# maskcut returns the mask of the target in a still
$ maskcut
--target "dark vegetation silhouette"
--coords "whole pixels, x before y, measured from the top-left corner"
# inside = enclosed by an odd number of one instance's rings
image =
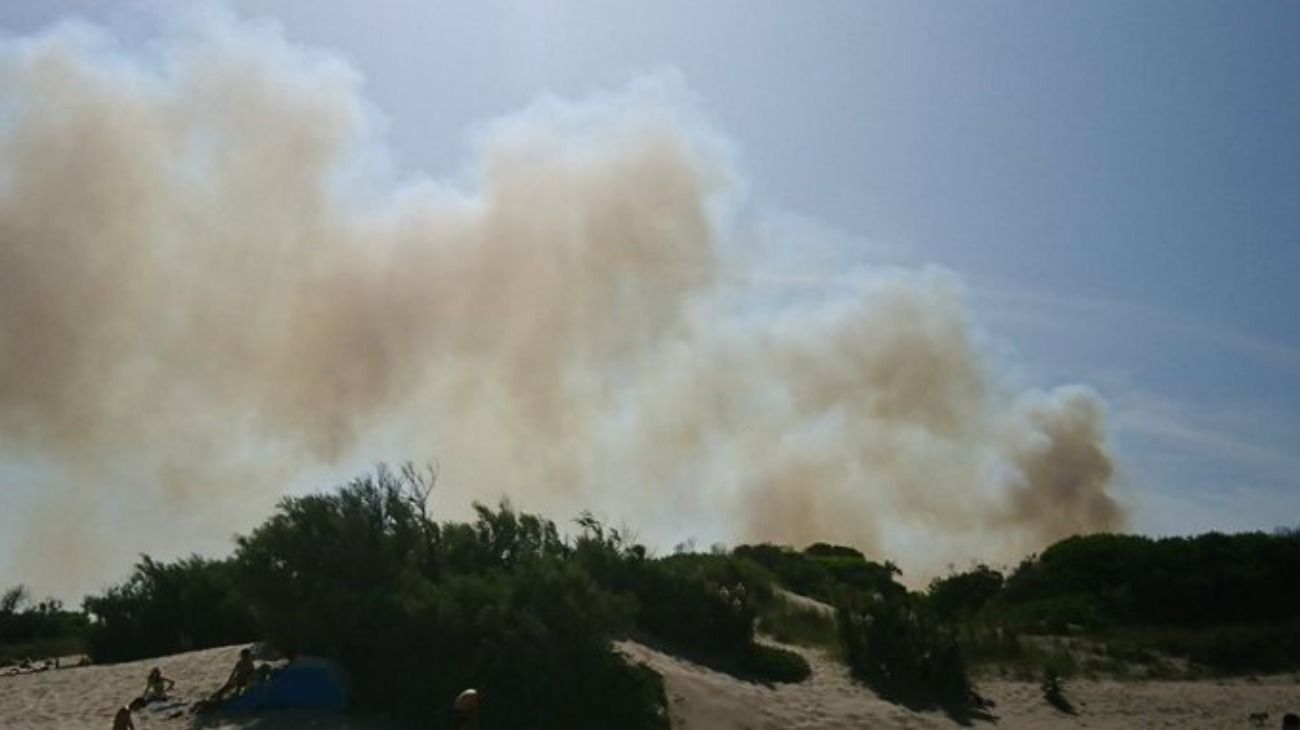
[[[804,656],[757,640],[756,626],[782,641],[827,649],[883,697],[914,707],[939,707],[962,719],[981,715],[967,668],[1007,663],[1027,667],[1027,680],[1052,675],[1055,687],[1089,666],[1050,642],[1090,640],[1115,671],[1158,654],[1183,657],[1213,673],[1277,671],[1300,667],[1300,630],[1297,621],[1300,534],[1295,531],[1158,539],[1102,534],[1063,540],[1021,563],[1009,576],[983,564],[934,580],[923,593],[906,589],[893,563],[871,561],[854,548],[818,543],[803,550],[767,544],[655,557],[622,532],[584,513],[567,537],[550,521],[500,505],[478,505],[470,522],[437,522],[426,511],[437,473],[407,465],[396,472],[383,467],[332,492],[283,499],[271,517],[237,542],[229,559],[140,560],[124,583],[85,599],[82,612],[65,611],[57,602],[31,603],[21,587],[0,596],[0,659],[37,646],[87,650],[96,661],[121,661],[260,639],[287,654],[306,653],[335,658],[348,670],[356,707],[439,727],[456,726],[452,700],[467,686],[480,690],[483,727],[667,727],[666,699],[661,677],[617,653],[611,641],[629,636],[755,682],[801,681],[811,672]],[[803,595],[832,607],[824,610],[787,595]]]
[[[872,594],[841,602],[837,614],[846,659],[854,675],[874,688],[882,697],[913,707],[923,708],[935,706],[960,713],[970,701],[972,689],[963,657],[951,628],[940,621],[920,597],[908,595],[889,597]]]
[[[1043,679],[1040,688],[1045,700],[1060,712],[1071,715],[1078,714],[1075,708],[1065,695],[1065,681],[1059,672],[1049,665],[1044,670]]]
[[[32,601],[25,585],[18,584],[0,594],[0,665],[17,663],[27,659],[72,654],[80,650],[88,623],[84,613],[65,610],[61,602],[52,598],[37,602]]]
[[[855,548],[817,543],[801,551],[768,544],[738,547],[733,553],[763,566],[786,588],[834,606],[841,654],[855,676],[876,690],[882,697],[914,707],[941,707],[962,715],[971,697],[971,686],[953,630],[941,621],[924,595],[910,592],[896,580],[900,572],[894,564],[869,561]]]
[[[798,654],[755,642],[755,623],[760,608],[773,600],[771,576],[759,566],[721,551],[713,554],[681,553],[659,559],[648,559],[643,546],[629,545],[619,531],[606,529],[588,513],[576,521],[583,531],[575,543],[574,558],[606,589],[635,598],[635,626],[679,653],[686,653],[705,664],[754,681],[798,682],[808,677],[811,671],[807,661]]]
[[[333,493],[284,499],[273,518],[239,540],[235,560],[241,579],[241,591],[250,603],[263,638],[282,650],[337,658],[350,672],[354,696],[361,706],[452,728],[457,722],[451,703],[460,691],[473,686],[481,692],[480,720],[487,727],[667,727],[666,703],[660,678],[649,669],[628,663],[611,648],[610,639],[629,625],[636,610],[632,599],[603,589],[573,556],[574,548],[562,540],[553,522],[517,513],[504,501],[496,510],[479,505],[474,523],[435,523],[422,512],[432,479],[409,468],[395,475],[384,468]]]
[[[765,544],[739,546],[732,552],[736,557],[751,561],[765,568],[788,590],[833,605],[841,601],[844,596],[865,593],[878,593],[883,596],[894,597],[906,594],[907,590],[895,580],[901,571],[890,562],[878,563],[867,560],[860,552],[852,548],[817,543],[800,552],[788,547]]]
[[[987,599],[983,590],[970,590],[971,573],[954,575],[931,588],[931,596],[957,592],[971,609],[961,613],[966,636],[985,636],[971,641],[977,652],[1004,653],[1016,651],[1016,635],[1069,635],[1089,638],[1109,660],[1099,668],[1124,671],[1127,663],[1158,665],[1162,655],[1191,661],[1194,670],[1220,675],[1286,671],[1300,667],[1300,609],[1300,532],[1225,534],[1154,539],[1138,536],[1103,534],[1068,538],[1023,561],[1006,579],[1002,591]],[[991,584],[994,576],[978,579]],[[993,573],[985,567],[972,572]]]
[[[96,661],[119,662],[163,655],[169,653],[249,641],[258,636],[251,612],[236,590],[236,566],[232,560],[211,560],[195,556],[168,563],[143,556],[125,582],[84,600],[84,608],[94,619],[86,633],[86,650]]]
[[[468,686],[481,692],[480,721],[490,727],[667,727],[667,707],[661,678],[649,668],[631,663],[613,649],[611,639],[635,634],[756,682],[800,681],[811,671],[801,655],[755,642],[754,619],[759,605],[771,597],[771,578],[757,565],[726,555],[676,555],[658,559],[587,514],[577,519],[575,537],[564,538],[553,522],[515,510],[505,501],[494,508],[476,504],[473,522],[435,522],[425,511],[436,474],[406,466],[397,473],[383,467],[332,492],[283,499],[270,519],[238,540],[234,556],[224,561],[189,560],[171,564],[144,559],[126,583],[85,601],[94,618],[89,645],[95,660],[112,661],[260,638],[288,655],[303,653],[336,658],[348,671],[358,707],[448,728],[457,724],[451,701]],[[205,634],[194,629],[205,622],[213,627]]]
[[[1295,620],[1300,600],[1300,534],[1281,532],[1227,535],[1214,532],[1197,536],[1154,539],[1139,536],[1106,534],[1072,537],[1048,547],[1041,555],[1027,559],[1008,577],[1002,597],[1006,606],[1015,608],[1017,619],[1047,628],[1064,629],[1067,622],[1090,628],[1142,625],[1202,626]]]
[[[932,580],[927,590],[929,601],[932,608],[943,619],[952,622],[958,622],[972,618],[1003,591],[1004,581],[1001,573],[981,563],[971,570]]]

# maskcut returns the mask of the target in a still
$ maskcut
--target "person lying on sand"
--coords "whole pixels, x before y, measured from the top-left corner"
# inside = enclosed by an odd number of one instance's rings
[[[174,681],[162,675],[160,668],[154,667],[148,675],[146,687],[143,697],[146,702],[150,702],[167,699],[167,692],[171,690],[175,685]]]
[[[132,712],[142,709],[147,703],[143,697],[136,697],[127,705],[120,708],[116,713],[114,717],[113,730],[135,730],[135,727],[132,716]]]

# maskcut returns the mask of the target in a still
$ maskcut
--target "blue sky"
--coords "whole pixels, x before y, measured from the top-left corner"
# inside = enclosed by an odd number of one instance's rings
[[[274,18],[290,40],[343,55],[365,77],[365,95],[387,121],[392,157],[400,171],[451,174],[464,162],[467,135],[478,123],[524,107],[543,92],[575,97],[623,86],[648,72],[675,71],[696,96],[703,114],[732,142],[748,185],[748,206],[812,238],[834,239],[838,266],[882,262],[945,267],[966,284],[976,327],[1027,384],[1089,383],[1107,399],[1122,488],[1135,505],[1135,528],[1147,532],[1260,529],[1300,523],[1300,300],[1300,42],[1300,4],[1284,2],[893,3],[673,2],[641,3],[488,2],[456,4],[387,1],[328,5],[306,1],[235,3],[242,16]],[[73,13],[104,23],[128,44],[152,36],[161,22],[150,5],[42,2],[8,2],[0,12],[0,28],[25,34]],[[836,287],[823,262],[808,259],[809,286]],[[798,253],[783,260],[798,270]]]

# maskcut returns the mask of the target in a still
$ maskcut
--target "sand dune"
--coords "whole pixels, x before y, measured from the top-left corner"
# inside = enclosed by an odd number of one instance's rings
[[[854,728],[955,728],[959,724],[942,712],[917,712],[885,701],[852,680],[843,666],[819,651],[798,649],[811,663],[814,675],[803,684],[770,686],[747,682],[635,642],[625,641],[616,646],[628,657],[645,662],[664,675],[675,730],[798,730]],[[1068,683],[1068,696],[1076,705],[1077,715],[1064,714],[1045,703],[1034,683],[989,680],[980,684],[981,692],[996,702],[994,722],[974,721],[975,727],[1020,728],[1088,727],[1093,728],[1250,728],[1249,713],[1269,712],[1267,727],[1279,727],[1284,711],[1300,711],[1300,679],[1288,675],[1257,680],[1127,682],[1078,680]],[[0,728],[109,728],[114,710],[142,690],[148,670],[156,665],[177,682],[176,696],[187,703],[218,686],[235,660],[239,647],[225,647],[130,663],[65,669],[0,678]],[[386,726],[377,720],[317,713],[270,713],[260,716],[192,718],[175,705],[147,709],[136,716],[139,729],[198,727],[225,730],[256,728],[310,728],[314,730],[372,730]]]
[[[619,649],[632,658],[645,662],[664,676],[673,726],[677,730],[731,729],[796,730],[820,728],[909,727],[944,726],[946,719],[941,714],[932,718],[905,710],[883,700],[851,680],[845,667],[818,652],[801,650],[813,668],[813,674],[806,682],[790,685],[766,685],[743,681],[692,662],[633,642],[620,642]]]
[[[801,684],[768,686],[744,682],[686,660],[631,642],[622,642],[619,647],[627,655],[649,664],[664,676],[675,730],[796,730],[856,728],[950,728],[962,725],[941,711],[918,712],[885,701],[850,678],[846,667],[819,651],[786,646],[805,655],[813,669],[812,678]],[[996,702],[992,721],[971,720],[972,727],[1021,728],[1087,727],[1107,729],[1161,727],[1196,728],[1250,727],[1249,714],[1268,711],[1270,718],[1265,727],[1279,727],[1285,711],[1300,712],[1300,677],[1280,676],[1257,680],[1120,682],[1078,680],[1067,683],[1067,697],[1075,704],[1076,715],[1065,714],[1045,702],[1037,684],[1013,681],[980,682],[980,693]]]

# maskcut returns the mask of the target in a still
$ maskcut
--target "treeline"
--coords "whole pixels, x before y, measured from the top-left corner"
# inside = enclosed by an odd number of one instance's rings
[[[1219,673],[1276,672],[1300,668],[1300,564],[1300,532],[1280,531],[1275,533],[1211,534],[1154,539],[1138,536],[1103,534],[1068,538],[1023,561],[1008,577],[984,565],[933,581],[926,593],[936,612],[963,631],[973,651],[1004,655],[1020,648],[1018,635],[1059,635],[1089,637],[1104,653],[1117,659],[1112,668],[1123,671],[1122,661],[1149,661],[1158,653],[1191,660],[1199,669]]]
[[[26,587],[20,584],[12,587],[0,594],[0,665],[20,662],[24,660],[75,653],[81,648],[88,623],[84,613],[65,610],[61,602],[54,599],[33,602]]]
[[[1212,533],[1191,537],[1152,538],[1108,534],[1073,537],[1054,544],[1037,557],[1024,561],[1008,578],[1001,597],[1006,605],[1019,607],[1029,617],[1070,621],[1089,627],[1157,624],[1188,626],[1268,622],[1296,619],[1300,614],[1300,534],[1281,532],[1276,534],[1250,533],[1230,535]]]
[[[1300,580],[1300,532],[1280,531],[1276,533],[1206,534],[1193,537],[1150,538],[1130,535],[1100,534],[1067,538],[1022,562],[1008,577],[984,565],[932,581],[927,592],[935,608],[948,619],[965,618],[987,609],[1025,629],[1051,633],[1150,625],[1196,627],[1290,621],[1300,616]]]
[[[211,560],[196,556],[168,563],[144,556],[136,565],[129,579],[100,595],[87,597],[83,603],[85,611],[95,619],[85,636],[86,652],[97,661],[124,661],[248,641],[257,636],[257,629],[250,609],[236,590],[237,577],[235,560]]]
[[[167,563],[143,557],[126,582],[85,600],[83,613],[65,611],[56,603],[30,604],[21,590],[0,601],[0,650],[35,640],[72,641],[103,663],[258,640],[291,655],[302,653],[334,658],[348,670],[357,705],[444,728],[456,722],[450,702],[466,686],[480,689],[485,726],[666,728],[667,708],[661,677],[628,661],[611,646],[618,637],[636,637],[741,676],[764,682],[803,680],[811,671],[802,656],[756,641],[756,625],[786,641],[825,647],[848,663],[854,675],[891,700],[960,711],[978,700],[966,671],[972,661],[1024,652],[1034,634],[1091,634],[1137,654],[1150,649],[1181,655],[1223,672],[1300,668],[1300,630],[1297,621],[1300,534],[1284,533],[1158,539],[1113,535],[1069,538],[1026,560],[1007,576],[985,565],[937,579],[922,593],[905,588],[893,563],[871,561],[853,548],[817,543],[803,550],[765,544],[659,557],[588,515],[578,518],[574,537],[564,537],[552,521],[516,511],[505,501],[495,508],[478,505],[472,522],[438,522],[426,513],[434,475],[408,465],[396,473],[383,467],[330,493],[285,498],[266,522],[238,540],[233,556],[219,561],[193,557]],[[782,595],[786,591],[815,599],[833,608],[814,610]]]

